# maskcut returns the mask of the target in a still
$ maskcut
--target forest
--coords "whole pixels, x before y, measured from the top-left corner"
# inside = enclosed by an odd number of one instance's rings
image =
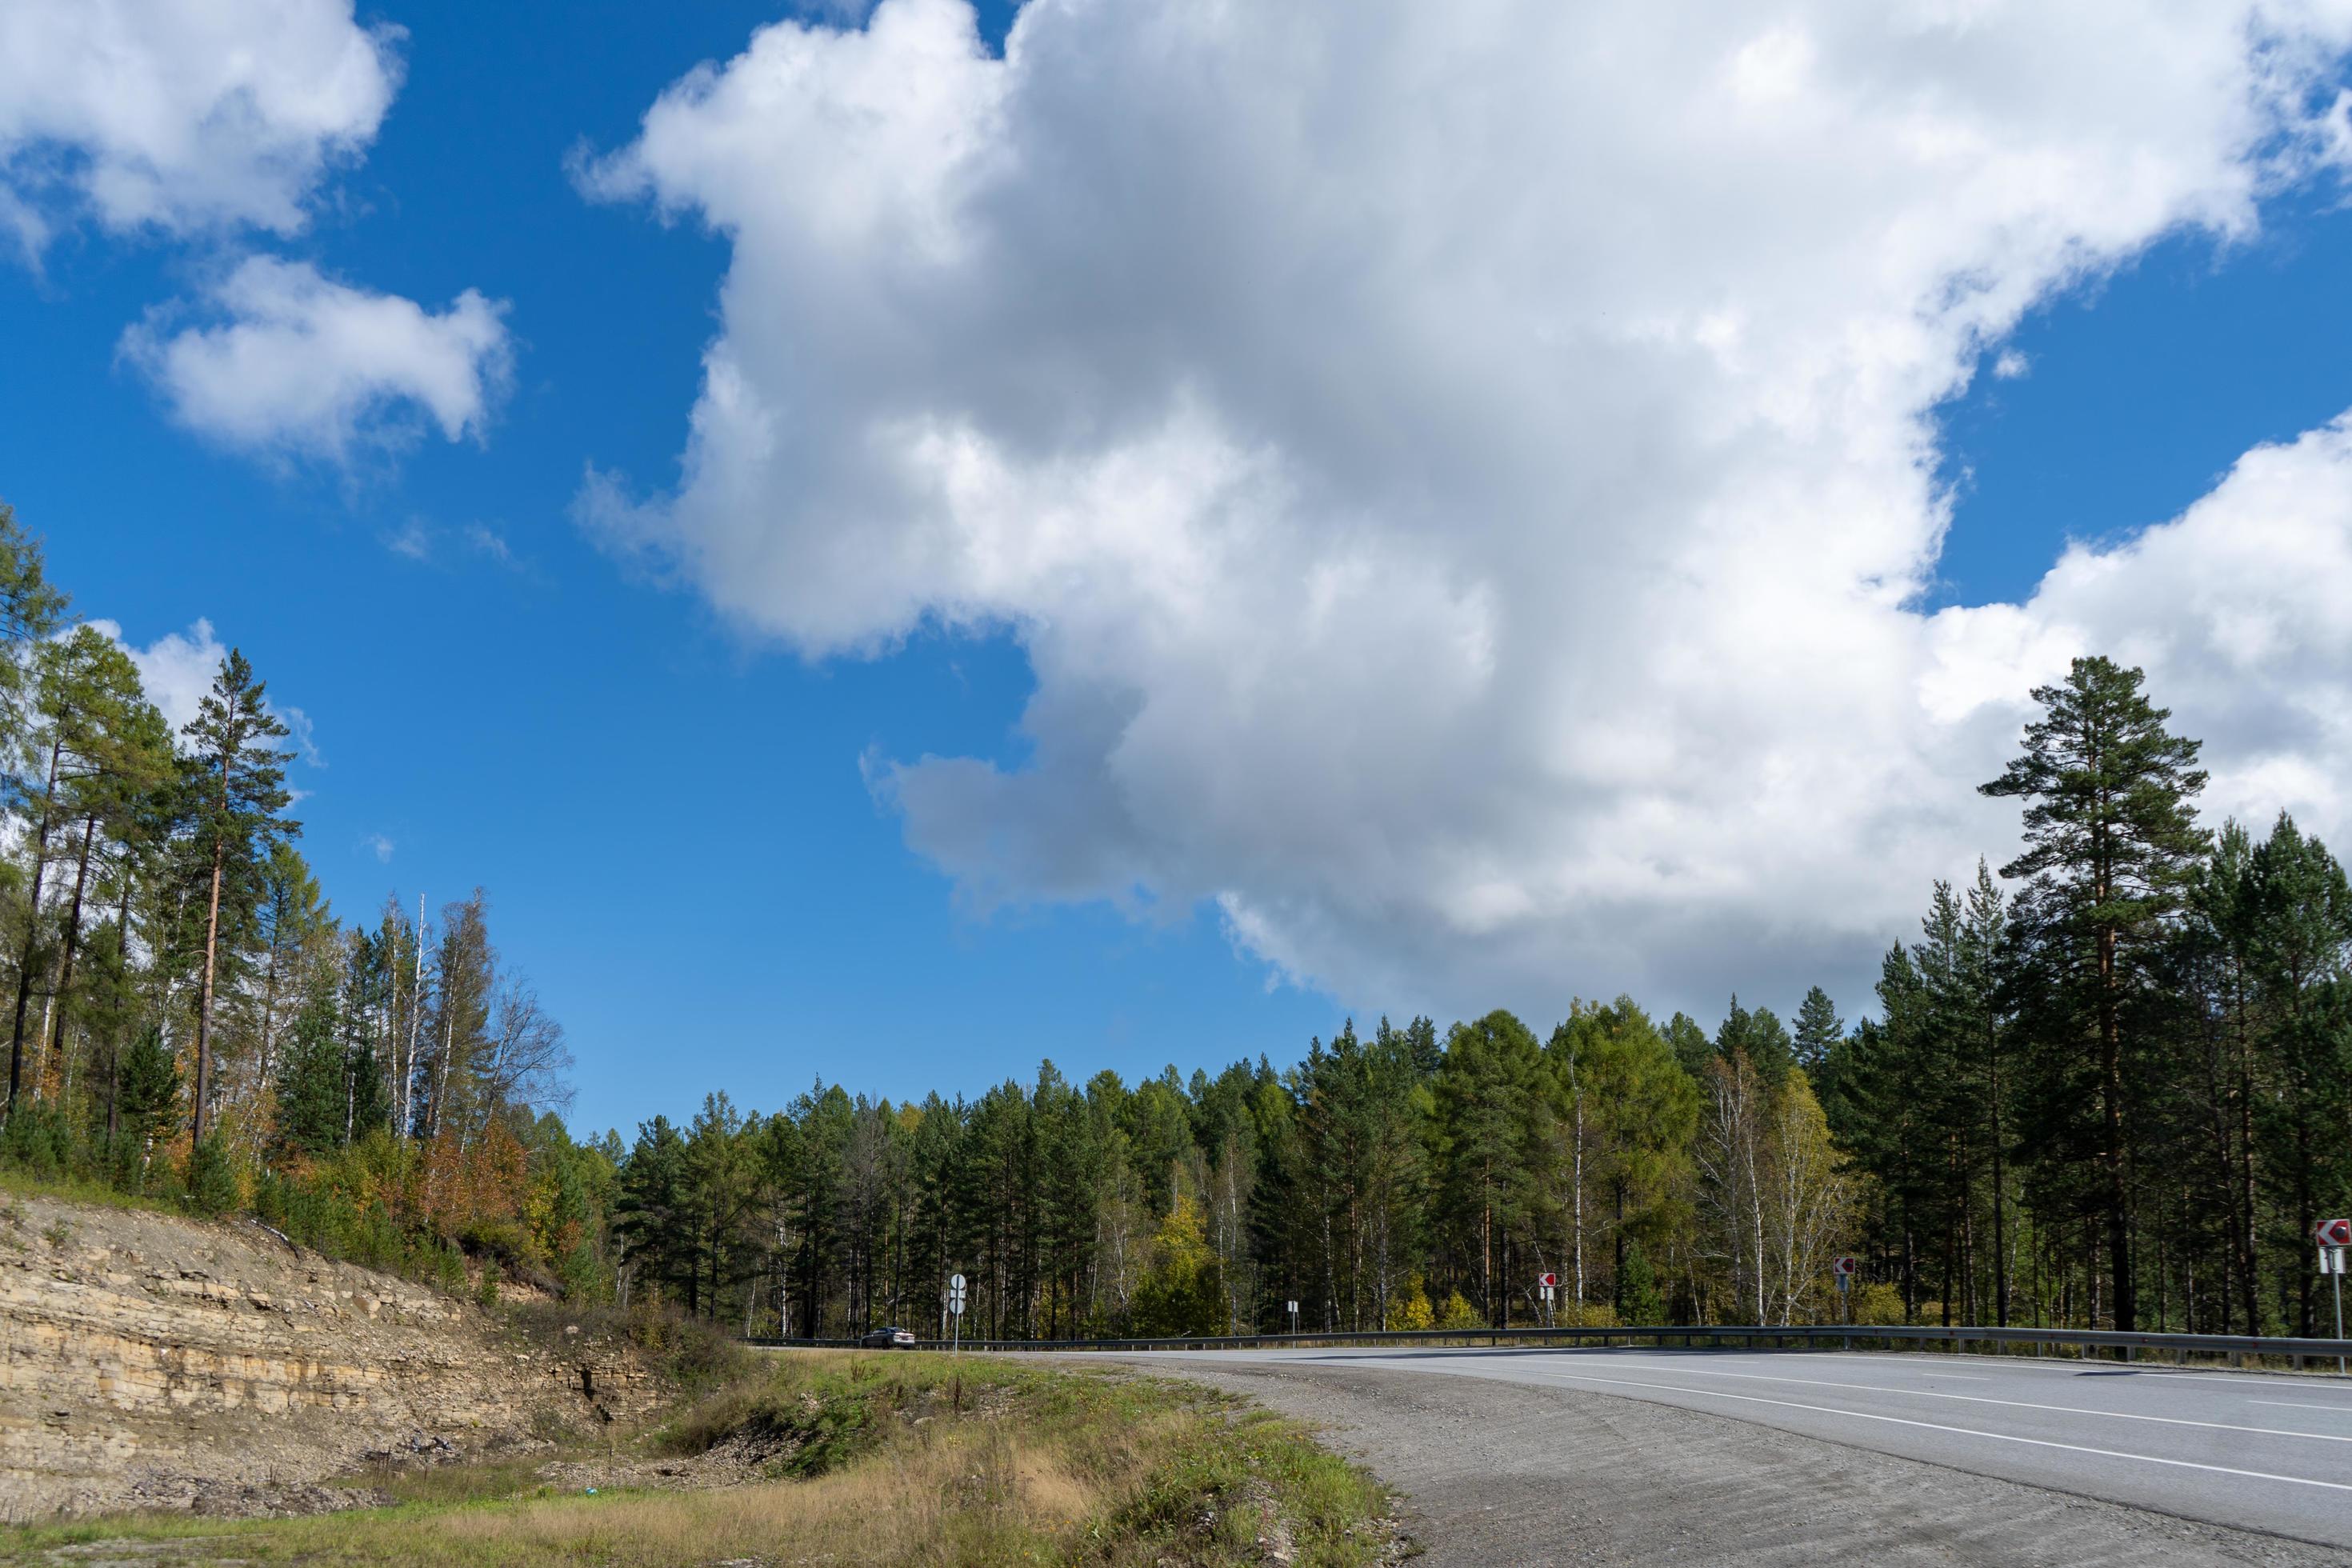
[[[1906,1321],[2305,1334],[2326,1331],[2310,1240],[2314,1222],[2352,1208],[2352,899],[2341,864],[2294,823],[2200,825],[2199,742],[2172,731],[2138,671],[2091,656],[2032,695],[2036,714],[1999,777],[1955,784],[2018,804],[2023,847],[2013,860],[1927,888],[1919,930],[1892,942],[1853,1025],[1818,986],[1782,1016],[1737,999],[1712,1032],[1678,1011],[1662,1021],[1630,998],[1577,1003],[1546,1032],[1501,1009],[1467,1022],[1349,1025],[1280,1068],[1268,1054],[1129,1084],[1108,1070],[1077,1081],[1050,1060],[976,1097],[869,1098],[824,1082],[765,1112],[712,1091],[694,1117],[577,1141],[568,1128],[564,1031],[492,943],[484,893],[428,911],[391,898],[366,921],[339,918],[299,852],[282,719],[243,655],[229,653],[196,714],[174,730],[142,692],[134,661],[48,581],[39,542],[0,506],[0,758],[9,823],[0,863],[0,982],[12,1012],[0,1172],[222,1215],[244,1213],[319,1249],[488,1295],[508,1288],[707,1319],[744,1335],[834,1338],[888,1321],[943,1332],[946,1277],[971,1279],[967,1335],[1006,1339],[1283,1330],[1351,1330],[1592,1323]],[[1832,1262],[1859,1258],[1856,1288],[1834,1290]]]

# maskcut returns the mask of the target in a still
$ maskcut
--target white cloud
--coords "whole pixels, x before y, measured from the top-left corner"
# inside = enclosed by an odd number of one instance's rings
[[[186,631],[165,634],[142,649],[127,642],[118,624],[102,619],[90,622],[94,627],[123,647],[136,667],[144,693],[167,721],[175,736],[196,718],[201,700],[209,689],[228,649],[217,637],[208,619],[198,618]]]
[[[95,618],[87,624],[123,648],[137,670],[144,694],[163,716],[176,738],[197,717],[202,700],[210,689],[230,647],[221,642],[208,618],[198,618],[184,632],[167,633],[142,648],[127,641],[118,622]],[[328,765],[316,742],[313,721],[303,709],[272,700],[266,704],[269,712],[287,727],[293,753],[310,767],[323,769]],[[298,802],[310,793],[299,789],[290,792]],[[268,672],[257,671],[268,685]]]
[[[2019,350],[2009,348],[2000,352],[1994,361],[1991,373],[1997,379],[2011,380],[2022,378],[2030,373],[2031,362],[2028,356]]]
[[[330,279],[310,265],[253,256],[221,279],[206,295],[209,321],[169,331],[172,311],[155,312],[123,336],[122,355],[152,379],[180,423],[228,446],[265,453],[299,453],[341,460],[359,447],[398,445],[415,437],[421,417],[451,441],[480,434],[510,378],[511,350],[502,318],[507,306],[468,289],[437,315],[402,297],[374,293]]]
[[[55,229],[87,214],[110,230],[159,229],[175,234],[247,225],[284,235],[304,227],[309,200],[330,166],[356,159],[373,138],[400,83],[397,27],[357,26],[351,0],[11,0],[0,8],[0,220],[35,257]]]
[[[386,549],[422,564],[444,560],[452,547],[517,572],[528,571],[527,563],[518,556],[505,536],[491,525],[475,522],[454,528],[441,528],[414,516],[381,540]]]
[[[395,851],[395,842],[386,836],[378,833],[365,836],[362,840],[363,845],[372,852],[380,863],[389,863]]]
[[[2028,605],[1921,613],[1948,519],[1932,414],[2033,305],[2185,227],[2234,241],[2256,227],[2259,200],[2347,148],[2336,86],[2352,26],[2346,0],[2178,5],[1678,4],[1592,11],[1526,0],[1234,6],[1031,0],[995,60],[960,0],[885,0],[860,33],[782,23],[665,92],[630,147],[581,172],[586,191],[699,218],[734,247],[677,491],[644,500],[593,474],[579,510],[613,549],[647,554],[748,628],[814,656],[878,653],[921,626],[1013,631],[1035,670],[1024,768],[936,756],[872,768],[915,844],[977,900],[1111,899],[1141,914],[1213,900],[1239,944],[1353,1003],[1454,1009],[1630,990],[1667,1005],[1835,982],[1849,1007],[1926,888],[2013,838],[2014,811],[1972,794],[2013,747],[2027,687],[2088,647],[2143,658],[2189,729],[2211,737],[2217,805],[2291,805],[2344,837],[2348,577],[2340,572],[2352,468],[2340,427],[2252,455],[2198,509],[2121,549],[2071,552]]]
[[[314,724],[307,712],[299,707],[276,705],[276,716],[287,727],[289,739],[295,751],[308,765],[323,770],[328,764],[316,743]]]

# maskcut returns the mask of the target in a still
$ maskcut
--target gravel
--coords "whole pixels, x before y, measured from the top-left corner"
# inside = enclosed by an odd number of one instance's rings
[[[1822,1564],[1825,1563],[2066,1565],[2175,1563],[2293,1564],[2352,1563],[2346,1553],[2290,1540],[2200,1523],[1780,1432],[1726,1418],[1594,1393],[1325,1363],[1177,1368],[1157,1360],[1147,1368],[1237,1393],[1318,1426],[1334,1447],[1361,1461],[1407,1499],[1405,1523],[1431,1568],[1564,1563]]]

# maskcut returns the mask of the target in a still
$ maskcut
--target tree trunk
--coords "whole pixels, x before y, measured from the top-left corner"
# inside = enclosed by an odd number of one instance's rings
[[[96,817],[86,817],[84,837],[79,857],[76,879],[64,936],[62,958],[56,995],[61,1000],[69,994]],[[63,1007],[60,1004],[50,1050],[61,1068],[63,1064],[65,1030]]]
[[[1997,1326],[2006,1328],[2009,1323],[2010,1280],[2005,1217],[2004,1160],[1999,1043],[1997,1034],[1990,1042],[1990,1091],[1991,1127],[1991,1160],[1995,1312]]]
[[[206,934],[196,1034],[196,1068],[193,1118],[193,1141],[201,1143],[206,1134],[207,1110],[212,1078],[212,1058],[210,1020],[215,994],[220,901],[225,873],[226,840],[215,836],[209,895]]]
[[[2242,1250],[2240,1270],[2243,1306],[2250,1335],[2261,1332],[2258,1291],[2255,1173],[2252,1119],[2253,1090],[2249,1046],[2242,1037],[2239,1067],[2240,1152],[2238,1165],[2240,1244]]]
[[[32,986],[35,950],[40,927],[40,902],[46,863],[46,847],[49,833],[62,735],[53,739],[41,816],[37,826],[26,931],[21,957],[10,1054],[8,1094],[5,1110],[12,1115],[17,1104],[22,1081],[25,1028]]]
[[[2106,1178],[2105,1207],[2114,1325],[2118,1333],[2136,1331],[2136,1292],[2132,1274],[2120,1065],[2120,1030],[2116,994],[2117,982],[2116,932],[2110,925],[2099,930],[2097,948],[2100,984],[2100,1030],[2102,1106],[2105,1146],[2103,1156]],[[2103,884],[2101,897],[2108,896]]]
[[[257,1114],[261,1099],[267,1095],[270,1084],[274,1037],[275,1008],[278,997],[281,952],[284,933],[274,926],[266,972],[257,1067],[255,1089]]]
[[[122,1043],[121,1029],[110,1031],[109,1059],[109,1082],[106,1107],[106,1145],[110,1160],[113,1157],[120,1131],[119,1113],[119,1071]],[[118,919],[118,947],[127,969],[129,947],[128,918],[133,860],[126,854],[119,896]]]

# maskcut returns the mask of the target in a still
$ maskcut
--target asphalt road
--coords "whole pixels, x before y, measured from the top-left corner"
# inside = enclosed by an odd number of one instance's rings
[[[1167,1370],[1347,1371],[1499,1383],[1669,1406],[1955,1470],[2199,1521],[2352,1551],[2352,1382],[2096,1363],[1868,1353],[1598,1350],[1593,1351],[1261,1352],[1181,1352],[1135,1358],[1168,1364]],[[1544,1442],[1541,1425],[1519,1443]]]

